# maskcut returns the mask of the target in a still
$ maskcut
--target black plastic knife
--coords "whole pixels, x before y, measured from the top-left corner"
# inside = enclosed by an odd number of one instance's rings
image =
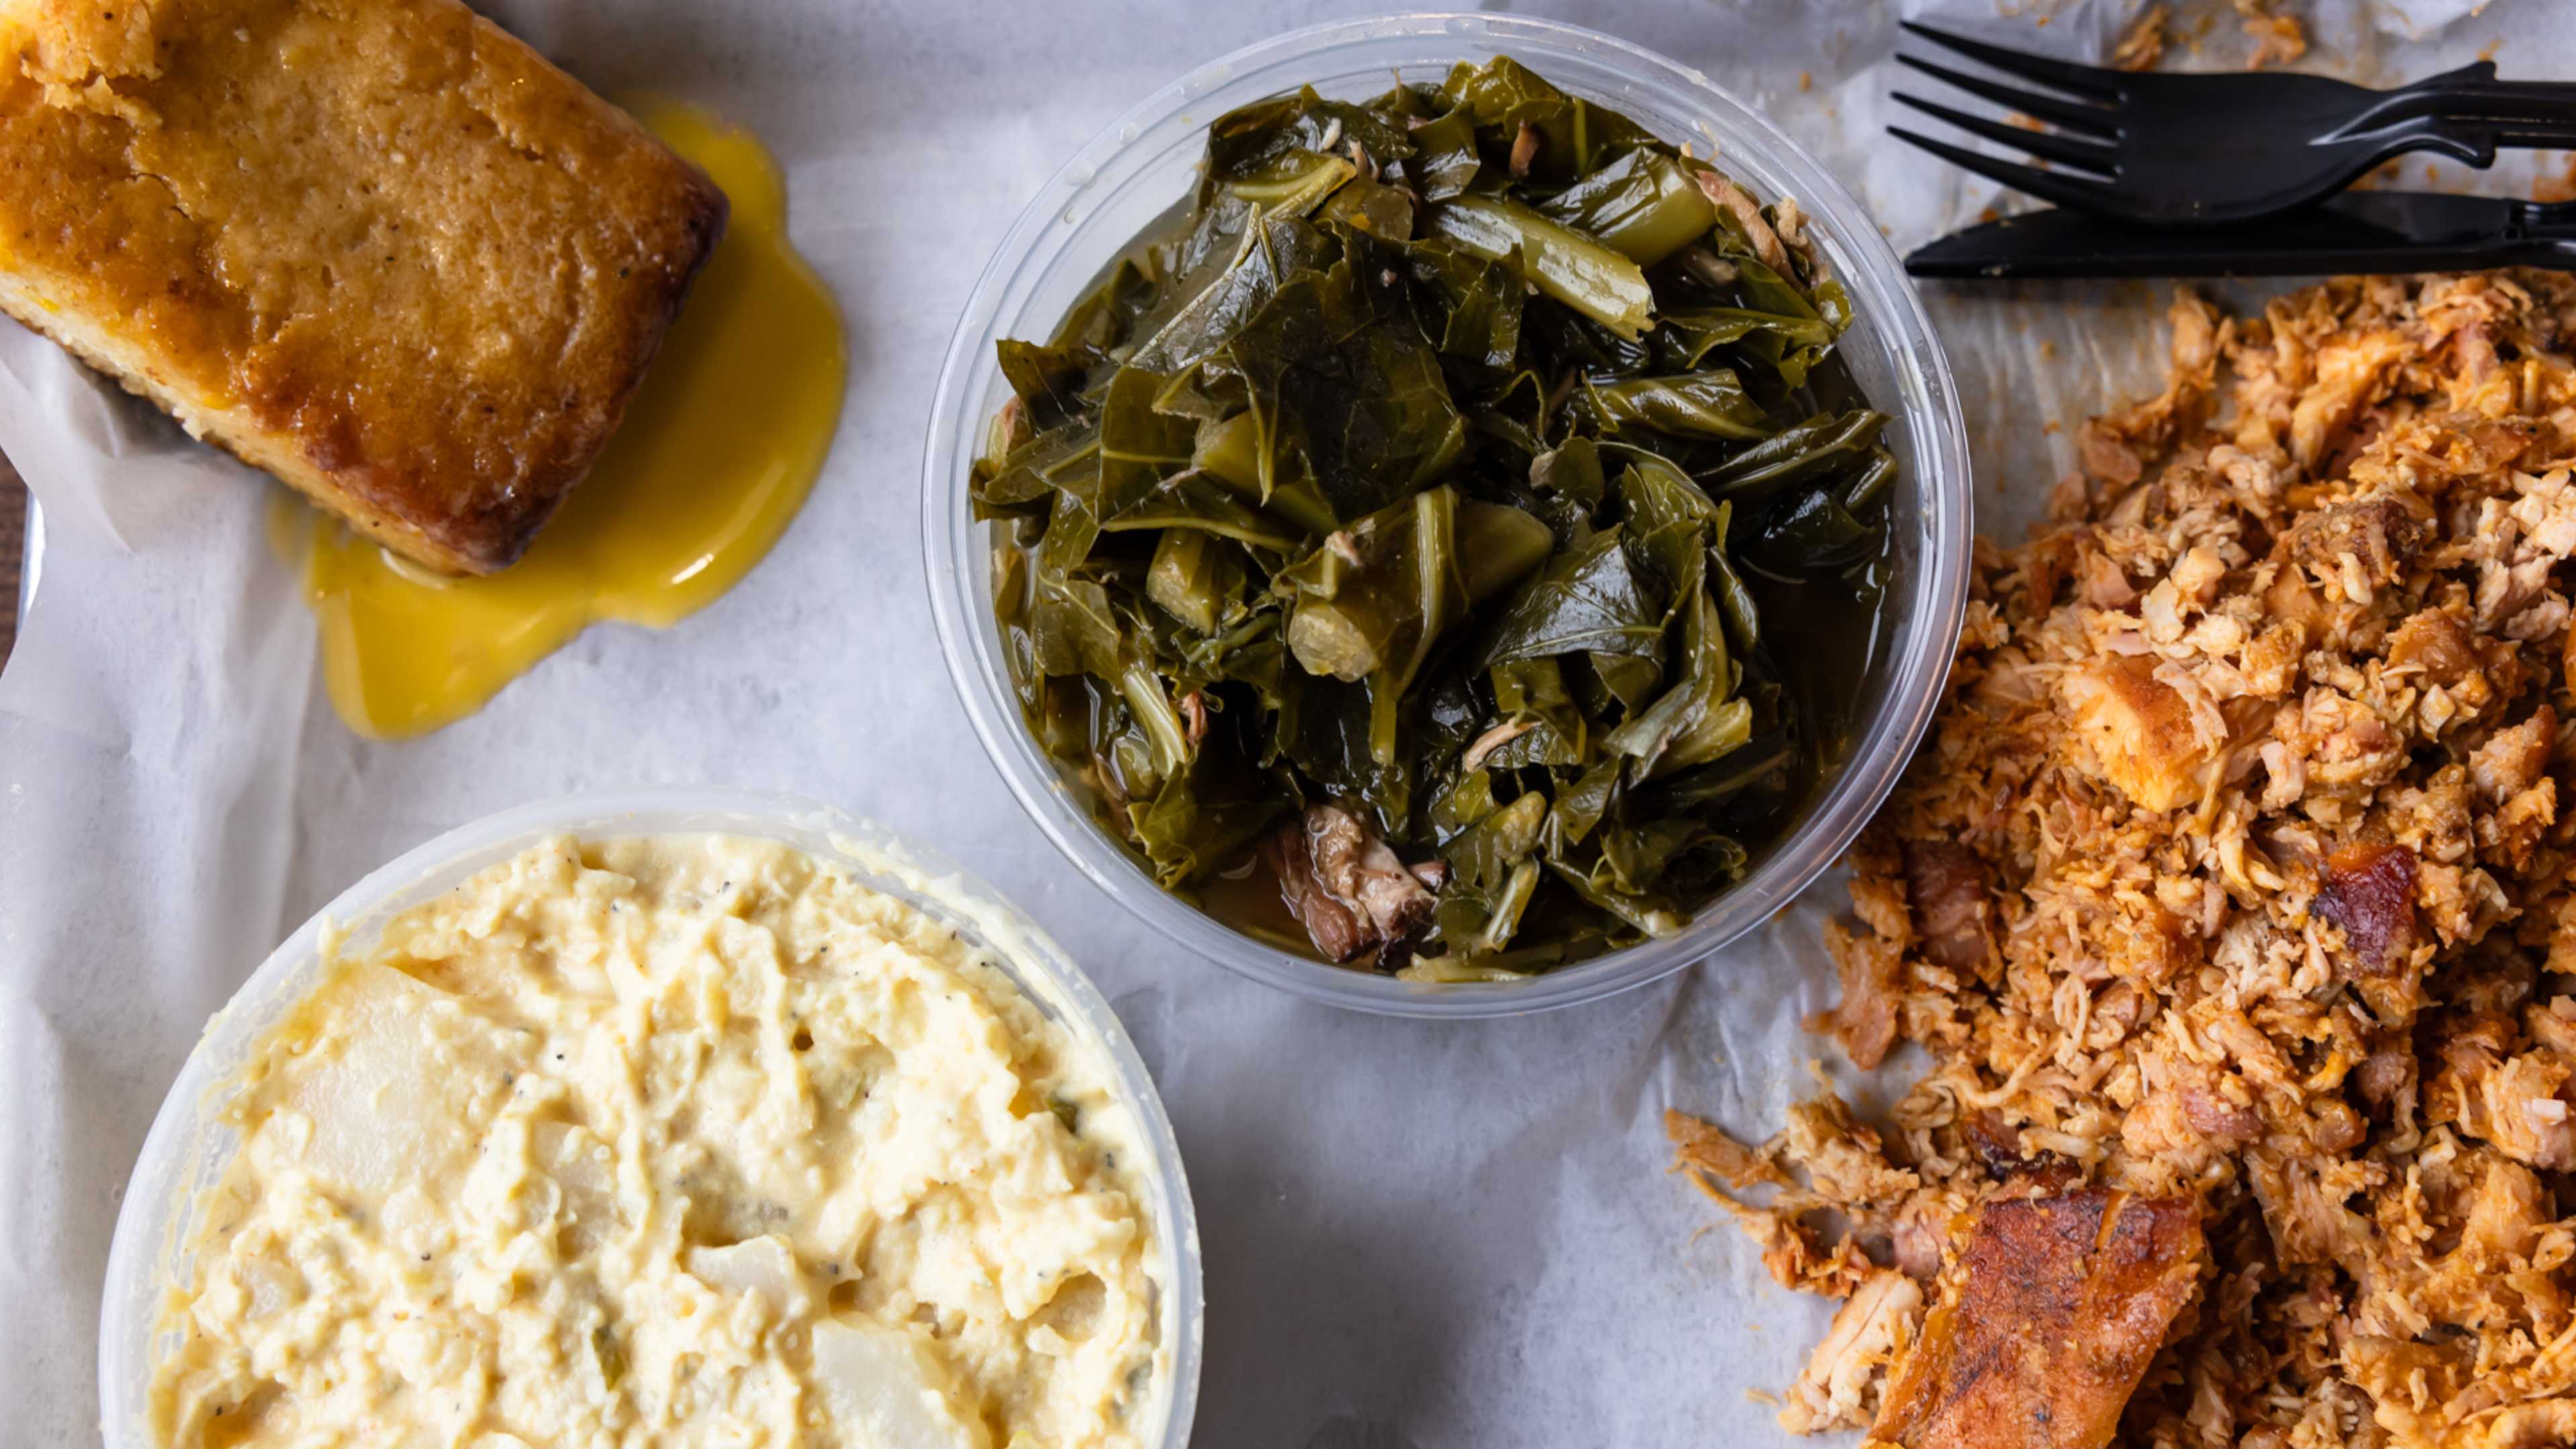
[[[2039,210],[1971,227],[1924,246],[1906,258],[1906,270],[1916,277],[1977,279],[2196,276],[2280,276],[2458,270],[2517,265],[2576,270],[2576,204],[2545,204],[2498,198],[2395,191],[2355,191],[2291,215],[2214,227],[2153,227],[2065,210]]]

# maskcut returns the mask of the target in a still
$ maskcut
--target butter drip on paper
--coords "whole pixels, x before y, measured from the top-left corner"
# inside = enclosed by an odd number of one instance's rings
[[[794,517],[821,469],[841,408],[847,365],[846,337],[828,290],[786,239],[784,182],[776,163],[753,136],[683,102],[629,97],[627,107],[672,149],[704,169],[731,200],[731,219],[601,460],[515,566],[486,578],[444,578],[385,550],[297,500],[281,500],[272,522],[277,547],[298,565],[318,625],[328,692],[343,721],[369,739],[422,735],[466,716],[594,621],[613,620],[666,628],[718,598],[759,562]]]

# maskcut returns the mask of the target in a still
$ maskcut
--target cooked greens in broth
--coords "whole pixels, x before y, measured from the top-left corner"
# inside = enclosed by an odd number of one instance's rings
[[[975,516],[997,522],[996,607],[1024,717],[1042,747],[1086,785],[1095,815],[1170,888],[1243,931],[1325,958],[1446,981],[1524,974],[1676,931],[1791,824],[1838,751],[1876,633],[1894,456],[1833,351],[1851,307],[1810,246],[1794,201],[1763,207],[1723,173],[1501,57],[1358,104],[1300,91],[1219,118],[1186,220],[1136,246],[1045,343],[1004,341],[999,361],[1012,390],[973,478]]]

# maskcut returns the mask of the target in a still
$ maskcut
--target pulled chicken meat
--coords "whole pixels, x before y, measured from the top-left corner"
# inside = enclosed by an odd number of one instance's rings
[[[1792,1430],[1865,1429],[1878,1444],[2480,1449],[2576,1444],[2576,820],[2562,815],[2576,572],[2576,277],[2515,273],[2333,280],[2232,318],[2187,293],[2175,303],[2171,385],[2156,399],[2088,426],[2047,521],[2017,550],[1980,546],[1969,615],[1934,733],[1853,855],[1852,915],[1829,934],[1845,996],[1820,1021],[1864,1067],[1913,1042],[1930,1068],[1878,1124],[1825,1097],[1757,1147],[1677,1113],[1670,1123],[1690,1177],[1737,1216],[1782,1284],[1850,1300],[1781,1415]]]

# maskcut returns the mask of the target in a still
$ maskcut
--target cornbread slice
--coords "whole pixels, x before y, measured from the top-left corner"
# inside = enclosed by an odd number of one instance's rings
[[[449,572],[490,573],[512,562],[601,451],[727,216],[723,193],[628,117],[453,0],[0,0],[0,307],[174,415],[191,432],[280,477],[400,552]]]

